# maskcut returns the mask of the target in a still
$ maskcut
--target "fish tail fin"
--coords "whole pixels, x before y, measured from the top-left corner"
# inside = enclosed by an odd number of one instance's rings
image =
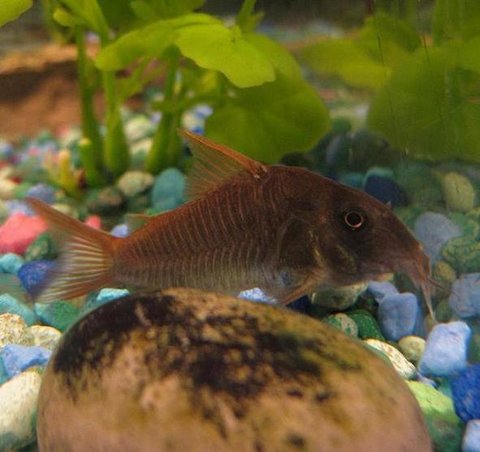
[[[46,222],[54,240],[59,244],[60,256],[53,267],[47,271],[46,277],[34,289],[32,295],[36,302],[46,303],[58,300],[66,300],[85,295],[89,292],[113,285],[113,263],[116,246],[121,239],[116,238],[102,231],[94,229],[56,210],[36,198],[25,198],[28,205]]]

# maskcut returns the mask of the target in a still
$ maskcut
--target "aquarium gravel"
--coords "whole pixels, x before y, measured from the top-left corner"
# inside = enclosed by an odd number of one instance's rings
[[[342,133],[328,138],[305,158],[310,168],[361,188],[385,202],[390,202],[399,216],[415,233],[434,264],[434,275],[443,288],[436,291],[434,302],[438,322],[435,326],[427,319],[424,303],[408,282],[400,278],[374,283],[347,292],[324,295],[326,302],[322,307],[322,293],[316,293],[312,300],[304,299],[291,307],[326,322],[363,341],[391,364],[403,378],[410,381],[412,390],[421,404],[437,451],[458,451],[463,437],[464,451],[480,450],[480,393],[480,323],[478,318],[480,311],[480,249],[473,247],[480,235],[480,170],[458,164],[429,164],[421,162],[393,161],[389,167],[367,166],[363,172],[351,169],[336,142]],[[32,304],[27,294],[39,284],[56,256],[55,241],[48,234],[42,221],[31,213],[22,200],[26,195],[37,197],[61,210],[120,237],[127,235],[138,219],[127,217],[126,213],[160,213],[179,206],[184,202],[185,175],[178,168],[170,168],[154,177],[137,169],[127,172],[112,186],[87,192],[87,202],[82,204],[48,182],[46,162],[66,146],[66,137],[76,136],[75,131],[67,130],[57,137],[45,133],[16,147],[4,142],[0,173],[0,278],[0,342],[0,406],[7,407],[16,399],[16,408],[0,414],[0,448],[19,447],[35,441],[31,425],[35,415],[35,395],[38,391],[42,369],[63,331],[86,313],[127,293],[123,288],[109,288],[72,303],[59,300],[48,305]],[[126,121],[131,140],[150,140],[151,129],[145,126],[148,117],[142,114],[127,113]],[[416,196],[431,178],[439,182],[431,196]],[[249,291],[245,298],[268,302],[261,293]],[[76,139],[67,143],[74,161],[76,159]],[[200,114],[194,129],[201,130],[202,119]],[[468,194],[464,197],[454,194],[460,188]],[[349,140],[355,140],[356,134],[348,133]]]

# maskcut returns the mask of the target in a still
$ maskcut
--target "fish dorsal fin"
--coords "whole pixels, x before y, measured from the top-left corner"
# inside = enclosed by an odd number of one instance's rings
[[[194,158],[192,167],[188,175],[185,192],[187,198],[192,199],[197,198],[214,189],[241,172],[248,172],[254,177],[258,178],[266,171],[266,167],[260,163],[226,146],[214,142],[204,137],[183,129],[179,131],[180,135],[186,139],[192,152]]]

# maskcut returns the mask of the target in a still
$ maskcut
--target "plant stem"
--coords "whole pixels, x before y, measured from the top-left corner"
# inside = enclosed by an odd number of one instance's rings
[[[256,0],[245,0],[242,5],[240,10],[235,20],[237,25],[242,29],[244,28],[244,25],[248,23],[248,20],[252,14],[256,3]]]
[[[75,37],[77,49],[77,68],[81,102],[82,124],[82,134],[90,143],[90,151],[87,158],[82,157],[82,152],[81,155],[82,164],[85,170],[88,183],[94,185],[101,185],[105,182],[102,177],[100,170],[103,166],[102,157],[102,140],[100,135],[98,122],[95,115],[94,108],[94,89],[93,85],[89,79],[89,63],[86,48],[84,31],[83,27],[77,26],[75,29]]]
[[[161,121],[154,135],[151,147],[146,160],[146,168],[148,172],[156,173],[168,167],[176,164],[179,159],[180,149],[180,140],[177,134],[177,129],[180,123],[181,115],[181,111],[168,112],[164,111],[162,115]],[[180,59],[180,54],[177,49],[174,49],[170,57],[164,87],[164,101],[169,104],[179,100],[175,95],[175,89],[176,77]]]

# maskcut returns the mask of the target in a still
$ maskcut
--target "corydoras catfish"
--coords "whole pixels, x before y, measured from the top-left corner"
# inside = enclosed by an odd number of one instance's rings
[[[257,286],[284,305],[320,287],[342,286],[378,278],[385,273],[405,272],[417,286],[422,288],[429,304],[429,262],[421,246],[387,206],[368,195],[302,168],[263,164],[206,138],[187,131],[180,131],[191,147],[194,160],[187,182],[188,203],[171,211],[150,217],[146,224],[126,238],[116,238],[102,231],[93,229],[51,208],[37,199],[29,198],[28,203],[47,223],[54,238],[59,240],[61,253],[57,266],[47,275],[46,282],[40,286],[37,300],[41,302],[73,298],[104,287],[126,286],[130,288],[155,289],[181,286],[233,294]]]

